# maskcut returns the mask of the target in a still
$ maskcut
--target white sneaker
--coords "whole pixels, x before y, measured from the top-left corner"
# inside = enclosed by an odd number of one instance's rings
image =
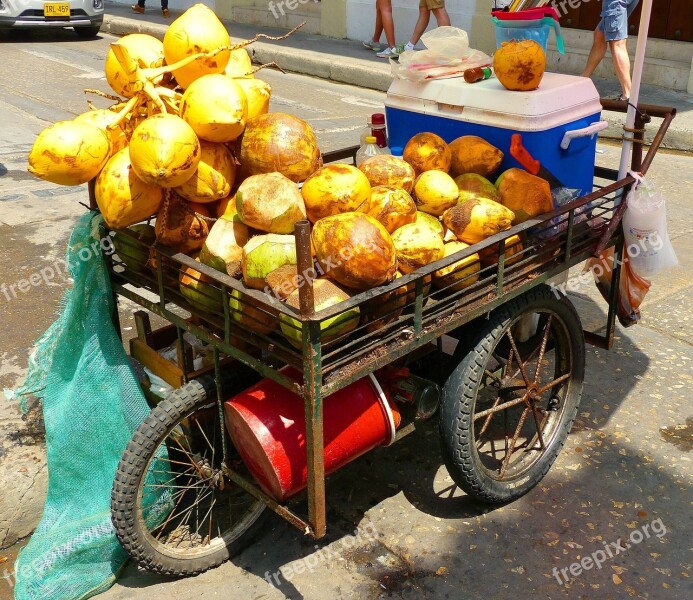
[[[363,46],[371,50],[378,51],[380,50],[382,46],[381,46],[380,42],[376,42],[371,40],[363,40],[362,42]]]
[[[410,42],[409,42],[404,46],[404,50],[407,51],[413,51],[415,47],[415,45]]]
[[[383,50],[377,53],[376,56],[380,58],[395,58],[399,56],[399,54],[396,47],[391,47],[393,48],[386,48]]]

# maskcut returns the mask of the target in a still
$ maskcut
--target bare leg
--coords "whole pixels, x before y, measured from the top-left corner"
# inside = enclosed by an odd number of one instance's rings
[[[628,54],[627,45],[627,40],[623,39],[609,42],[614,68],[622,89],[622,93],[625,98],[629,98],[631,91],[630,59]]]
[[[430,11],[425,7],[419,7],[419,14],[418,19],[411,37],[410,42],[412,45],[416,45],[425,31],[429,23],[430,19]]]
[[[594,32],[593,44],[584,70],[582,74],[583,77],[591,77],[594,72],[606,54],[607,46],[604,33],[597,28]]]
[[[394,21],[392,15],[392,7],[391,0],[376,0],[376,7],[380,14],[383,28],[388,45],[388,47],[396,47],[394,25]]]
[[[444,6],[440,8],[434,9],[433,8],[432,12],[436,19],[438,27],[445,26],[450,26],[451,22],[448,14]]]
[[[382,17],[380,11],[376,5],[376,15],[375,28],[372,40],[374,42],[379,42],[381,36],[383,32],[383,26]]]

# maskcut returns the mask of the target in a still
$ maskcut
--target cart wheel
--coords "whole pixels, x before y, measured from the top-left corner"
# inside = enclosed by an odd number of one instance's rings
[[[475,343],[460,343],[460,361],[444,386],[440,425],[442,454],[450,476],[468,494],[487,503],[504,503],[522,496],[543,478],[563,446],[575,417],[582,391],[585,359],[584,337],[579,317],[569,300],[557,298],[548,287],[541,285],[494,311],[488,321],[476,321],[483,324]],[[537,326],[526,341],[519,341],[518,320],[533,314]]]
[[[220,420],[213,377],[206,376],[188,383],[171,394],[154,409],[135,432],[118,466],[112,492],[112,519],[116,534],[124,549],[143,567],[151,571],[168,575],[187,576],[198,574],[221,564],[250,544],[260,531],[266,506],[230,481],[224,474]],[[229,467],[247,478],[251,478],[229,441]]]

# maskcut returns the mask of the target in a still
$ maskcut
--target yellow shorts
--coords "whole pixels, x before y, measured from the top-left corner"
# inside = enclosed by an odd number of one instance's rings
[[[442,8],[446,5],[444,0],[420,0],[419,7],[424,8],[431,10]]]

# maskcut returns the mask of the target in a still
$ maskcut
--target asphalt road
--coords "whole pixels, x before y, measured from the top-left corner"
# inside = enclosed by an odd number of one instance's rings
[[[394,447],[378,449],[341,470],[328,484],[328,538],[316,545],[285,524],[276,520],[262,539],[232,562],[193,579],[174,581],[144,573],[130,564],[117,584],[102,596],[109,599],[246,597],[255,599],[398,598],[515,598],[519,595],[548,598],[681,598],[693,596],[693,564],[691,499],[693,430],[692,394],[693,328],[691,319],[693,206],[690,201],[693,157],[663,153],[655,161],[650,176],[668,199],[670,231],[681,265],[657,277],[643,307],[643,321],[636,327],[619,331],[612,352],[588,348],[585,388],[577,422],[561,455],[542,483],[523,498],[507,506],[488,510],[472,503],[455,487],[441,463],[434,422]],[[108,90],[100,71],[110,38],[85,43],[68,33],[0,37],[0,283],[11,285],[61,258],[71,226],[84,209],[85,188],[61,188],[32,178],[26,171],[26,156],[37,133],[52,121],[72,117],[87,108],[84,87]],[[382,106],[383,94],[296,76],[264,72],[274,91],[272,109],[289,111],[308,120],[316,128],[323,151],[354,143],[367,114]],[[53,280],[7,298],[0,290],[0,387],[16,385],[24,371],[32,342],[52,322],[65,282]],[[0,402],[0,458],[5,469],[12,468],[18,429],[24,428],[14,407]],[[598,328],[606,309],[590,283],[571,294],[587,328]],[[559,582],[552,569],[566,569],[609,545],[613,554],[601,565]],[[599,163],[611,166],[618,164],[618,148],[600,145]],[[650,535],[616,553],[613,545],[646,530]],[[131,306],[120,306],[127,326]],[[8,487],[0,488],[0,507],[8,495]],[[36,456],[42,450],[20,437]],[[0,580],[0,597],[10,594]]]

